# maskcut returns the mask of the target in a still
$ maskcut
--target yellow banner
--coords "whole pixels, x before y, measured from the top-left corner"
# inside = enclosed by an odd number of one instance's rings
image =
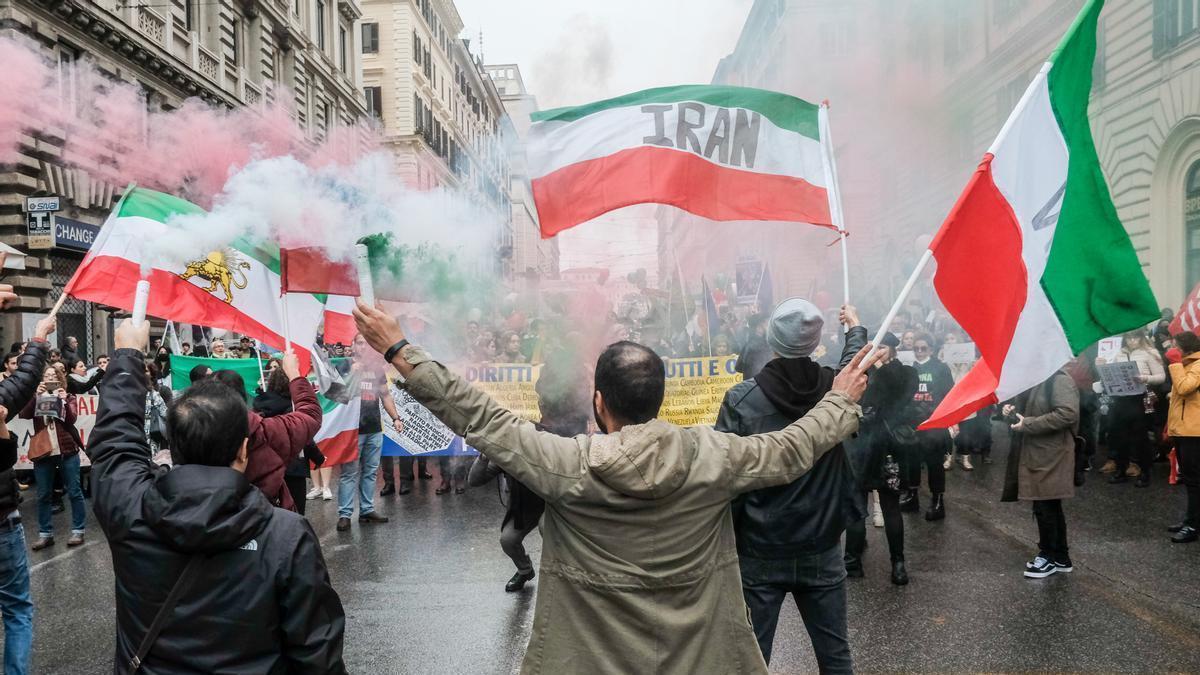
[[[664,403],[659,418],[665,421],[682,426],[715,424],[721,403],[726,392],[743,379],[735,370],[737,356],[666,359],[666,386]],[[506,408],[531,421],[539,421],[538,399],[535,388],[542,367],[526,364],[481,364],[457,368],[468,381],[486,392]]]

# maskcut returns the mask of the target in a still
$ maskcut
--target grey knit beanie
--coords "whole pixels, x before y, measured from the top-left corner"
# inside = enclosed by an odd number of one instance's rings
[[[775,353],[784,358],[799,358],[809,356],[820,343],[824,319],[819,309],[809,301],[797,296],[784,301],[777,306],[772,314],[766,337],[768,343]]]

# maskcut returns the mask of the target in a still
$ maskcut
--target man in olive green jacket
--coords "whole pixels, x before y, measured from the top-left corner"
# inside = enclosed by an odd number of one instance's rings
[[[864,349],[834,381],[832,391],[805,416],[780,432],[744,437],[717,432],[710,427],[681,428],[655,419],[664,396],[664,364],[650,349],[628,342],[611,345],[597,362],[594,409],[604,435],[563,438],[537,430],[407,342],[397,322],[382,311],[359,303],[355,315],[359,332],[396,367],[409,393],[503,470],[546,500],[541,568],[533,628],[522,673],[767,673],[743,600],[729,502],[740,493],[795,481],[821,456],[857,431],[867,370],[877,360]]]

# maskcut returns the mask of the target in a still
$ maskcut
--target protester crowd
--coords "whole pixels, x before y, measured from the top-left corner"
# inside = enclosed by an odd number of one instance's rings
[[[1119,345],[1092,348],[1033,390],[981,411],[949,430],[917,430],[971,365],[962,359],[964,336],[936,310],[912,302],[896,318],[878,350],[867,357],[868,332],[854,307],[825,308],[794,297],[774,307],[718,305],[719,326],[609,314],[594,372],[580,360],[582,336],[552,312],[529,321],[518,309],[467,315],[459,335],[442,341],[450,362],[543,363],[537,387],[542,422],[525,424],[408,342],[396,319],[361,305],[356,315],[360,333],[351,345],[327,344],[324,349],[361,403],[358,452],[349,462],[329,467],[313,440],[323,422],[317,387],[301,374],[295,354],[271,355],[246,338],[181,344],[182,355],[263,359],[263,378],[254,384],[212,362],[193,369],[186,383],[170,377],[172,349],[128,322],[116,330],[116,352],[85,358],[74,335],[51,348],[54,319],[43,320],[29,341],[13,345],[0,376],[1,422],[19,415],[33,424],[26,452],[33,471],[17,471],[18,440],[0,423],[2,582],[6,672],[27,672],[32,635],[27,554],[17,506],[29,485],[36,486],[37,552],[55,545],[56,515],[70,508],[67,547],[84,543],[88,500],[112,551],[117,580],[117,665],[155,672],[271,671],[341,673],[344,613],[305,513],[307,502],[336,502],[338,532],[389,522],[374,508],[378,499],[411,494],[416,480],[439,480],[436,495],[452,495],[499,480],[505,507],[497,516],[499,545],[516,567],[504,590],[519,593],[538,573],[522,542],[541,527],[545,591],[532,630],[541,647],[525,661],[529,671],[645,671],[671,662],[761,671],[769,661],[781,604],[794,596],[823,672],[850,672],[845,578],[862,576],[866,523],[885,529],[893,584],[909,584],[904,548],[905,512],[923,512],[927,527],[954,514],[945,473],[991,463],[992,440],[1005,433],[1010,440],[1002,501],[1031,501],[1040,547],[1022,573],[1034,579],[1073,571],[1063,504],[1094,470],[1114,485],[1168,480],[1186,485],[1185,518],[1169,528],[1172,542],[1196,542],[1200,523],[1200,422],[1191,403],[1200,403],[1200,337],[1169,334],[1168,321],[1123,335]],[[737,354],[744,381],[727,392],[714,429],[681,429],[655,419],[663,400],[663,359]],[[401,386],[477,450],[477,457],[381,457],[383,426],[403,428],[385,375],[389,367],[399,371]],[[677,616],[671,635],[638,641],[613,623],[619,615],[649,621],[668,605]],[[1120,362],[1135,363],[1144,394],[1108,395],[1100,369]],[[649,539],[667,522],[695,550],[672,560],[651,557]],[[80,397],[99,394],[97,423],[85,439],[76,427]],[[644,583],[687,587],[678,598],[635,598],[622,589]],[[248,638],[211,609],[242,606],[255,638]],[[753,633],[714,633],[699,646],[692,637],[714,631],[713,622],[743,623],[745,602]],[[249,566],[237,551],[260,550],[263,566]],[[592,419],[604,435],[586,435]]]

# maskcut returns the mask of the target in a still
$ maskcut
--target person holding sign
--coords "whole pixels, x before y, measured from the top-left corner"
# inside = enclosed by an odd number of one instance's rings
[[[657,419],[666,393],[664,361],[648,347],[627,341],[610,345],[597,360],[592,397],[594,415],[603,435],[566,438],[538,430],[408,342],[398,322],[381,309],[359,302],[354,311],[357,330],[399,372],[399,386],[501,469],[546,501],[540,580],[530,643],[522,668],[525,673],[768,672],[747,617],[729,502],[740,494],[774,485],[787,485],[811,469],[818,460],[858,430],[867,373],[884,355],[863,349],[832,381],[829,390],[808,413],[780,431],[743,437],[700,426],[682,428]]]
[[[1110,451],[1115,453],[1115,473],[1108,479],[1110,484],[1124,483],[1135,477],[1137,487],[1149,486],[1153,455],[1153,448],[1150,438],[1152,417],[1157,401],[1156,394],[1146,388],[1163,384],[1166,377],[1161,357],[1149,342],[1144,331],[1136,330],[1124,334],[1121,348],[1110,365],[1097,363],[1106,388],[1112,399],[1109,415],[1109,436]],[[1111,377],[1126,362],[1130,371],[1136,366],[1136,372],[1119,385]],[[1118,392],[1116,386],[1125,387]]]
[[[78,415],[78,405],[76,396],[67,392],[66,373],[59,363],[44,369],[42,382],[37,387],[37,397],[31,398],[20,414],[21,418],[33,420],[34,434],[29,443],[28,457],[33,462],[37,491],[37,510],[39,538],[30,548],[37,551],[54,545],[52,509],[54,474],[61,470],[67,495],[71,505],[72,526],[67,545],[73,547],[83,545],[86,522],[86,507],[81,486],[79,453],[82,449],[81,437],[74,426]]]

